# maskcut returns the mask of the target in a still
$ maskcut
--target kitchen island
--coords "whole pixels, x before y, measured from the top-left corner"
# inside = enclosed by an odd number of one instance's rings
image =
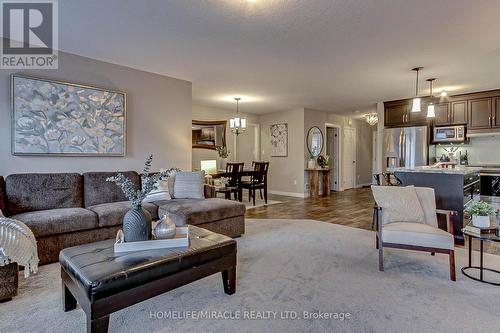
[[[462,232],[464,218],[463,217],[464,206],[471,200],[480,195],[480,172],[481,168],[473,167],[458,166],[454,168],[443,168],[428,166],[408,168],[393,168],[387,171],[394,172],[397,177],[401,180],[403,186],[412,185],[422,187],[429,187],[435,189],[436,199],[436,205],[438,209],[454,210],[458,212],[454,222],[454,230],[455,242],[458,244],[463,244],[464,240]],[[447,224],[443,217],[439,217],[439,224],[441,228]]]

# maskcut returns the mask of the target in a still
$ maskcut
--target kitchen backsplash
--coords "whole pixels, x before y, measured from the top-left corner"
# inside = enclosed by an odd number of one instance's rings
[[[500,137],[478,137],[476,138],[471,138],[469,143],[461,146],[455,153],[455,157],[458,161],[459,153],[460,152],[464,155],[467,149],[469,160],[469,164],[474,165],[493,164],[500,165]],[[449,145],[435,146],[437,160],[443,154],[449,155],[444,148],[449,148]]]

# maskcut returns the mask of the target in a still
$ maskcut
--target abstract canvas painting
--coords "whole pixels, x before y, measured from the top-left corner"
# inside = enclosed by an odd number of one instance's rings
[[[288,126],[286,122],[281,124],[274,124],[270,126],[271,136],[271,157],[288,157]]]
[[[11,75],[12,139],[12,154],[17,155],[59,155],[82,156],[125,156],[126,150],[126,93],[76,84],[17,75]]]

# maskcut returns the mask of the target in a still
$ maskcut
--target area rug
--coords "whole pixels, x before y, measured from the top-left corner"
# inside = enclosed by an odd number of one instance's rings
[[[457,249],[457,282],[449,281],[448,256],[391,249],[386,251],[384,272],[379,272],[373,232],[311,220],[247,220],[247,233],[238,240],[237,293],[231,296],[224,294],[220,274],[214,275],[120,311],[110,316],[109,332],[398,332],[497,332],[500,325],[500,288],[472,281],[461,274],[459,268],[466,263],[466,249]],[[61,282],[58,263],[40,267],[39,274],[28,279],[21,278],[19,295],[9,302],[0,304],[0,332],[85,332],[85,316],[81,308],[65,313],[61,310],[60,295]],[[500,257],[486,254],[485,264],[500,268]]]

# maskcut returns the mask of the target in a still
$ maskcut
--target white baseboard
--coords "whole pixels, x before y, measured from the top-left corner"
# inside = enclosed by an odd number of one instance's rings
[[[293,197],[305,198],[307,196],[303,193],[290,192],[280,191],[279,191],[269,190],[268,193],[278,195],[288,196]]]

